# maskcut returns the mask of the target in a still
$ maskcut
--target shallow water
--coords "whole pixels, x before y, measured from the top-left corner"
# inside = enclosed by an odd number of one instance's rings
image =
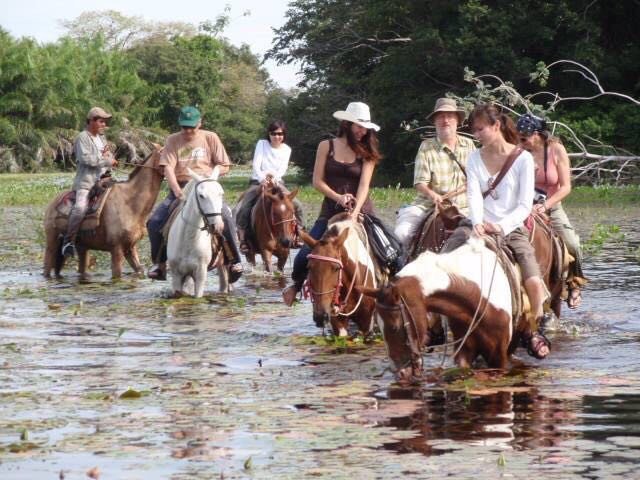
[[[283,307],[278,296],[284,279],[266,276],[258,269],[241,279],[235,292],[227,297],[215,293],[217,278],[211,275],[205,300],[167,300],[168,284],[128,277],[117,283],[110,282],[107,259],[102,254],[90,284],[80,284],[70,268],[64,281],[44,281],[39,275],[42,258],[41,232],[32,240],[28,234],[37,228],[41,212],[28,208],[3,209],[0,244],[0,479],[23,479],[86,478],[86,471],[97,466],[103,478],[340,478],[377,479],[402,477],[521,478],[544,475],[554,478],[640,478],[640,302],[639,228],[629,210],[583,208],[569,213],[585,238],[595,223],[617,223],[626,237],[621,244],[607,244],[602,251],[587,258],[586,275],[592,279],[579,311],[565,311],[557,332],[551,333],[552,355],[540,363],[518,350],[512,371],[500,377],[485,371],[471,376],[439,375],[440,356],[437,352],[425,358],[431,373],[422,385],[406,389],[393,382],[381,343],[330,345],[320,337],[306,302],[291,309]]]

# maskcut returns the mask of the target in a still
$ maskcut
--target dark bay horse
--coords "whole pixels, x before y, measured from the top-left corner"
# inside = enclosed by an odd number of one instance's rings
[[[317,327],[324,328],[327,324],[331,325],[334,335],[339,336],[347,336],[348,319],[353,320],[364,335],[370,333],[373,327],[374,299],[360,294],[355,288],[375,288],[380,282],[382,273],[378,269],[366,242],[362,240],[363,235],[358,232],[364,230],[360,224],[351,220],[347,214],[338,214],[330,220],[328,229],[320,240],[316,240],[301,230],[301,239],[313,250],[308,256],[308,275],[304,293],[309,295],[313,303],[313,317]]]
[[[454,339],[454,360],[458,366],[470,367],[478,356],[482,356],[490,368],[507,368],[511,355],[520,343],[522,337],[537,327],[523,290],[514,291],[512,285],[520,285],[519,270],[499,262],[495,251],[486,247],[482,239],[472,238],[463,246],[451,252],[439,254],[425,252],[399,272],[393,280],[383,288],[361,290],[364,294],[376,299],[376,309],[390,359],[395,367],[397,376],[402,380],[420,376],[422,369],[422,351],[431,343],[433,334],[429,320],[429,314],[445,315]],[[549,304],[553,309],[560,305],[567,262],[562,256],[560,246],[549,236],[552,232],[542,225],[542,219],[538,218],[532,232],[532,242],[536,247],[536,256],[541,266],[546,286],[550,292]],[[511,283],[509,277],[514,277]]]
[[[136,167],[129,176],[127,181],[114,184],[101,213],[100,223],[90,235],[80,233],[77,240],[78,270],[82,278],[86,278],[86,270],[89,250],[107,251],[111,253],[112,278],[119,278],[122,274],[122,263],[125,258],[136,273],[144,277],[144,270],[139,259],[136,244],[146,232],[145,223],[154,205],[158,195],[163,176],[158,166],[161,149],[157,148],[143,164]],[[47,207],[44,218],[44,227],[46,242],[43,275],[49,279],[52,268],[59,279],[66,259],[61,254],[61,237],[66,229],[66,222],[60,222],[57,206],[68,191],[65,191],[57,196]]]
[[[281,187],[273,184],[263,187],[258,199],[251,212],[251,218],[252,232],[254,241],[246,257],[251,264],[255,266],[255,254],[259,252],[263,260],[266,272],[271,272],[273,255],[277,256],[277,269],[282,272],[289,255],[290,246],[294,245],[297,233],[295,212],[293,201],[298,192],[297,188],[291,192],[287,192]]]

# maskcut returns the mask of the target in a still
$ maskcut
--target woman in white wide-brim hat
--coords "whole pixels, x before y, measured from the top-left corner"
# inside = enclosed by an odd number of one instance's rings
[[[334,112],[333,117],[340,121],[336,139],[323,140],[318,146],[313,173],[313,187],[325,195],[318,218],[308,234],[317,240],[325,233],[329,219],[340,212],[349,211],[353,219],[357,219],[360,213],[372,213],[373,205],[369,197],[369,188],[374,169],[381,157],[378,148],[378,140],[376,134],[380,127],[372,122],[369,107],[361,102],[350,102],[346,109]],[[295,259],[292,274],[293,284],[283,290],[283,299],[288,306],[293,303],[307,276],[307,256],[311,251],[306,245],[300,249]]]

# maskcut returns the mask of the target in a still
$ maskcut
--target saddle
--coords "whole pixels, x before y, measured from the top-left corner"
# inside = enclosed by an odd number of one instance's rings
[[[457,207],[448,201],[444,201],[441,207],[432,209],[427,215],[411,241],[408,253],[408,258],[413,259],[425,251],[432,251],[436,253],[440,252],[444,244],[458,226],[459,222],[466,217],[459,212]]]
[[[88,208],[83,221],[80,227],[80,231],[94,231],[100,224],[100,219],[102,211],[113,186],[116,182],[110,177],[106,177],[100,179],[94,184],[89,193]],[[61,196],[55,207],[56,213],[55,224],[57,229],[64,230],[67,228],[68,218],[75,203],[75,199],[76,195],[75,191],[70,191]]]

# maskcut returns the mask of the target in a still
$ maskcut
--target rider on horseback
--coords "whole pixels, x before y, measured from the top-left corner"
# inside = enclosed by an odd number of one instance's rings
[[[435,124],[436,137],[425,140],[421,143],[415,160],[414,185],[419,193],[413,203],[398,210],[395,234],[405,247],[405,252],[409,253],[408,245],[414,237],[418,227],[434,212],[436,206],[440,206],[445,198],[458,208],[462,214],[467,215],[467,200],[465,195],[466,179],[465,168],[469,154],[475,149],[474,141],[456,133],[457,128],[464,122],[465,111],[457,106],[455,100],[447,98],[441,98],[436,101],[434,111],[426,118]]]
[[[116,161],[108,146],[104,133],[107,126],[107,121],[113,116],[99,107],[92,107],[87,115],[86,129],[78,135],[74,143],[74,154],[78,168],[72,188],[75,192],[75,204],[69,215],[67,230],[62,241],[62,255],[69,257],[76,255],[75,242],[81,224],[88,208],[89,194],[90,190],[107,168],[115,165]]]
[[[151,256],[154,264],[148,271],[149,278],[160,280],[166,279],[166,244],[163,237],[162,230],[171,213],[171,206],[176,199],[183,199],[184,195],[182,189],[190,180],[188,169],[202,176],[210,176],[214,166],[219,165],[221,176],[229,170],[230,162],[225,149],[217,134],[211,131],[201,130],[201,114],[193,105],[182,108],[178,122],[182,130],[167,137],[159,164],[164,168],[164,174],[171,191],[166,199],[157,206],[147,223],[147,227],[151,245]],[[223,235],[231,248],[233,256],[229,270],[231,283],[235,282],[243,272],[231,209],[225,204],[222,210],[224,225]]]
[[[562,200],[568,196],[571,191],[571,178],[569,157],[562,143],[549,132],[545,120],[529,114],[525,114],[519,117],[516,125],[521,146],[532,154],[535,164],[535,190],[543,195],[542,201],[535,204],[533,209],[540,214],[548,214],[553,229],[561,237],[569,252],[574,259],[570,266],[568,306],[573,309],[578,307],[581,302],[581,294],[580,287],[587,283],[582,270],[582,255],[579,238],[569,220],[562,206]]]
[[[284,121],[277,120],[270,123],[267,129],[267,138],[259,140],[256,145],[252,165],[252,173],[248,189],[243,193],[236,211],[236,220],[241,251],[246,254],[250,250],[245,234],[250,227],[251,210],[256,203],[264,187],[268,185],[277,185],[286,193],[290,193],[283,183],[283,178],[287,170],[292,149],[286,143],[287,128]],[[298,199],[294,198],[293,201],[297,226],[303,227],[302,205]]]
[[[475,235],[496,234],[504,237],[522,271],[522,276],[531,307],[532,317],[535,321],[535,325],[531,325],[522,339],[527,345],[529,353],[539,359],[545,358],[550,351],[550,343],[538,330],[543,316],[544,287],[533,247],[530,243],[528,232],[522,223],[530,215],[534,194],[534,164],[531,154],[516,146],[518,138],[514,123],[509,116],[501,112],[493,104],[480,104],[475,107],[470,116],[470,123],[473,134],[482,143],[482,148],[472,153],[469,158],[467,173],[468,177],[467,191],[471,221]]]

